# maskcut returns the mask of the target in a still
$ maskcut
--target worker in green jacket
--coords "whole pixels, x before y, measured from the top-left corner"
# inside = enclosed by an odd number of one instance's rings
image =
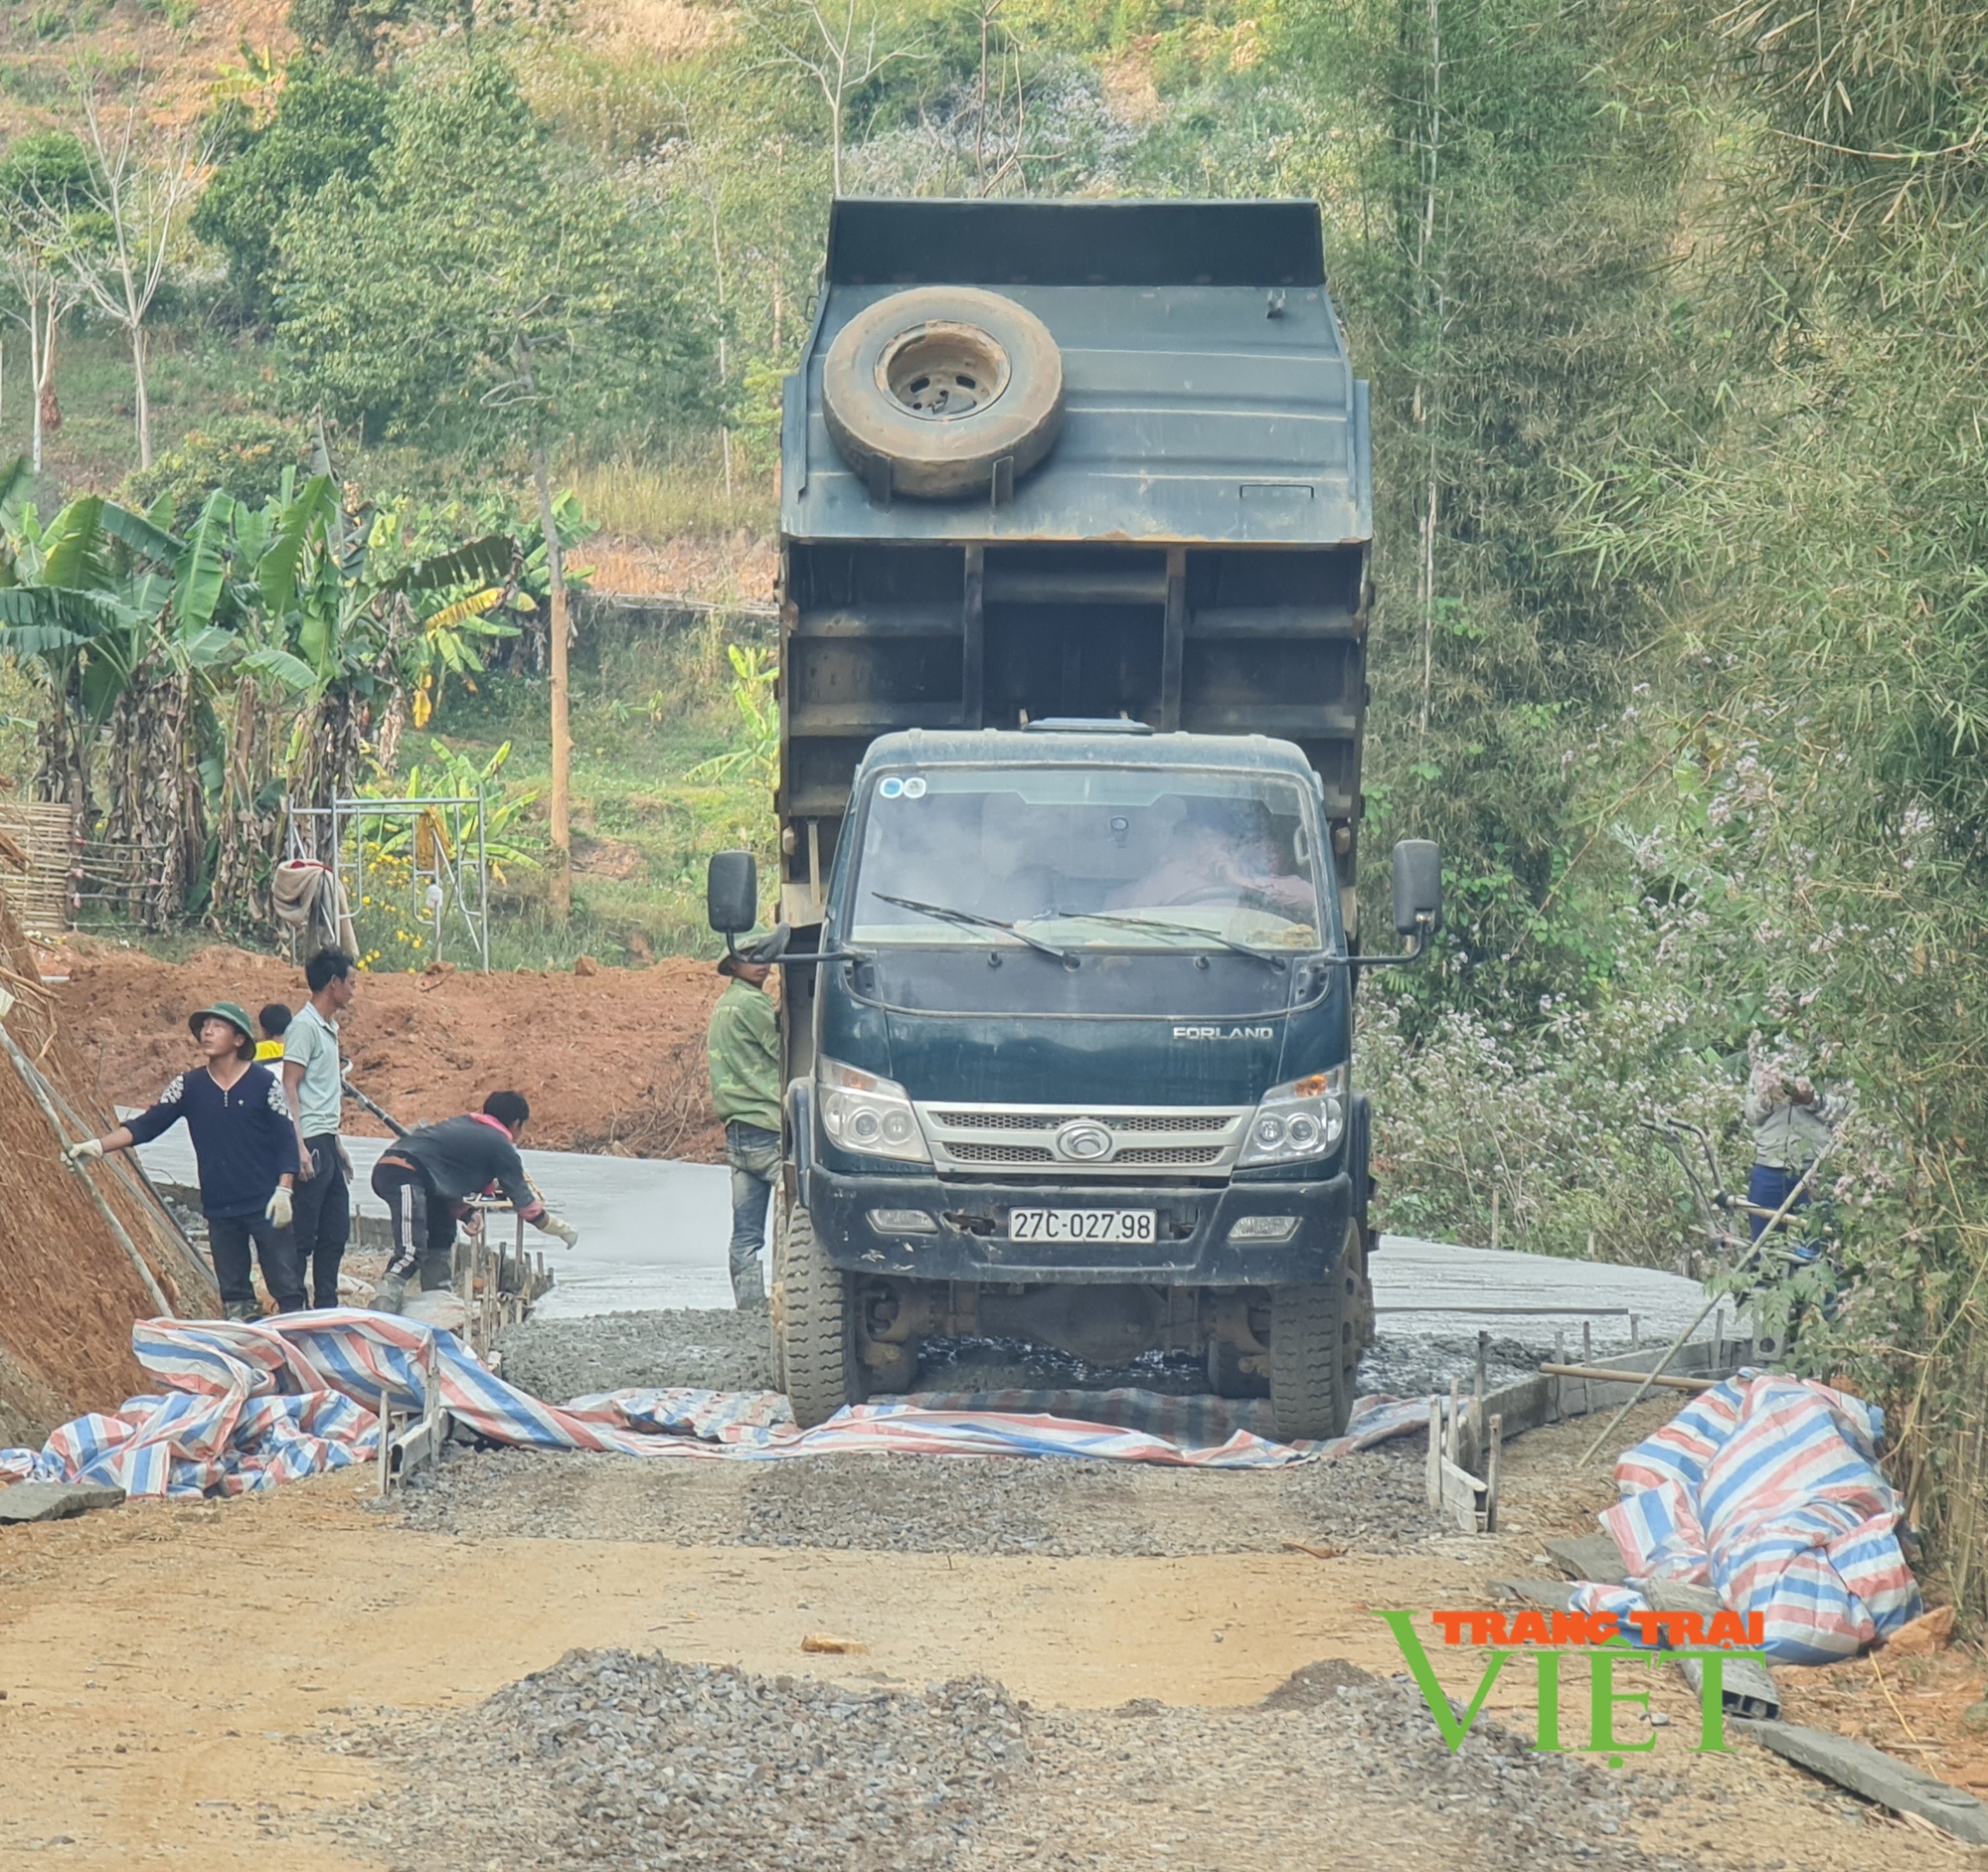
[[[780,1047],[776,1011],[766,985],[787,933],[781,929],[768,937],[743,943],[719,962],[719,972],[731,979],[714,1010],[708,1032],[708,1058],[714,1108],[725,1125],[734,1219],[729,1258],[735,1301],[742,1310],[767,1306],[762,1257],[767,1209],[780,1162],[781,1085]]]

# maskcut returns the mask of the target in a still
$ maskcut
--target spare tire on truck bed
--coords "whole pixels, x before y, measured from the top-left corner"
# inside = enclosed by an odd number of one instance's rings
[[[1041,320],[1011,298],[971,286],[924,286],[894,293],[860,312],[836,335],[823,362],[822,416],[837,450],[880,500],[894,493],[924,498],[1003,497],[1008,486],[1045,457],[1062,429],[1065,382],[1059,348]]]

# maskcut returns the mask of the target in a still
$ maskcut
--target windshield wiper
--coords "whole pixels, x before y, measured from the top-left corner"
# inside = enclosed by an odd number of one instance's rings
[[[1122,928],[1170,932],[1203,939],[1229,950],[1263,962],[1280,972],[1286,967],[1283,957],[1258,949],[1215,932],[1170,920],[1122,916],[1092,912],[1066,912],[1059,915],[1070,919],[1094,922]]]
[[[1023,932],[1015,924],[959,909],[873,891],[867,893],[879,901],[961,926],[996,930],[1037,950],[1066,963],[1071,959],[1068,952]]]

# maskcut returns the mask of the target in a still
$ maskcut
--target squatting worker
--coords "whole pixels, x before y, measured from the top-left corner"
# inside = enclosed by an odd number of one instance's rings
[[[1821,1097],[1807,1077],[1787,1078],[1778,1067],[1765,1063],[1755,1070],[1743,1101],[1742,1115],[1755,1134],[1755,1159],[1748,1186],[1752,1238],[1757,1241],[1772,1214],[1779,1210],[1833,1136],[1833,1120],[1842,1114],[1835,1102]],[[1792,1207],[1797,1211],[1808,1206],[1811,1191],[1804,1190]]]
[[[720,973],[731,978],[712,1015],[708,1032],[708,1059],[714,1108],[725,1127],[732,1186],[733,1224],[728,1262],[736,1303],[742,1309],[767,1305],[762,1260],[766,1215],[781,1156],[781,1070],[777,1014],[766,988],[774,955],[785,944],[783,932],[740,946],[717,964]]]
[[[445,1288],[458,1216],[467,1212],[469,1200],[495,1186],[525,1220],[573,1248],[580,1238],[576,1228],[545,1208],[529,1184],[515,1143],[529,1116],[528,1101],[516,1091],[499,1091],[486,1098],[482,1111],[420,1126],[396,1140],[375,1164],[371,1188],[388,1204],[395,1248],[373,1303],[375,1310],[398,1313],[404,1303],[410,1276],[420,1267],[424,1292]]]
[[[150,1108],[104,1136],[74,1145],[67,1154],[76,1164],[155,1139],[183,1118],[191,1134],[215,1272],[228,1318],[246,1321],[261,1315],[252,1284],[251,1243],[268,1289],[282,1312],[301,1309],[306,1302],[292,1239],[292,1187],[299,1162],[297,1134],[280,1087],[268,1069],[253,1063],[255,1041],[246,1010],[225,1000],[194,1012],[188,1023],[205,1061],[204,1067],[175,1077]]]
[[[339,1271],[350,1234],[350,1167],[339,1139],[342,1092],[338,1016],[351,1006],[357,987],[357,966],[351,955],[336,947],[325,947],[308,958],[304,975],[311,995],[287,1025],[281,1071],[284,1094],[297,1133],[300,1153],[299,1180],[294,1203],[294,1236],[301,1276],[311,1285],[313,1303],[319,1308],[338,1306]]]

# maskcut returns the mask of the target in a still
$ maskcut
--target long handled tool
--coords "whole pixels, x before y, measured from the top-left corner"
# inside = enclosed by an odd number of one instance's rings
[[[1580,1456],[1578,1466],[1584,1466],[1634,1408],[1658,1381],[1661,1374],[1711,1312],[1728,1296],[1718,1291],[1709,1298],[1698,1316],[1680,1333],[1630,1399],[1624,1403]],[[1833,1138],[1825,1144],[1787,1195],[1747,1254],[1735,1266],[1734,1275],[1740,1274],[1764,1252],[1773,1232],[1808,1188],[1818,1167],[1837,1141]]]
[[[365,1110],[386,1124],[396,1136],[407,1136],[411,1128],[403,1124],[382,1106],[356,1088],[349,1078],[341,1077],[341,1086],[345,1096],[353,1100]]]

